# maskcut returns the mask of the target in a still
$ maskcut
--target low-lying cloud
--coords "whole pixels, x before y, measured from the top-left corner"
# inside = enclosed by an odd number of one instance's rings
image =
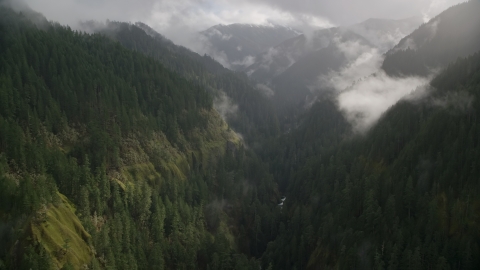
[[[452,5],[466,1],[464,0],[391,0],[387,1],[383,0],[365,0],[361,1],[341,0],[299,0],[295,1],[287,0],[246,0],[251,2],[264,3],[275,6],[283,10],[288,10],[293,12],[327,18],[335,24],[346,25],[360,22],[369,18],[384,18],[401,19],[416,15],[421,15],[427,21],[445,9]]]
[[[220,91],[218,96],[215,98],[214,103],[214,108],[222,117],[225,121],[230,117],[235,116],[238,111],[238,105],[234,104],[230,98],[222,91]]]
[[[254,63],[255,63],[257,57],[249,55],[251,56],[247,56],[242,60],[240,61],[236,61],[232,62],[232,65],[242,66],[246,68],[247,67],[248,67]]]
[[[386,111],[400,100],[413,92],[420,86],[428,83],[429,79],[418,77],[396,78],[388,76],[381,70],[376,73],[366,78],[360,80],[345,91],[338,95],[338,106],[344,112],[346,117],[352,124],[355,131],[360,132],[365,132],[376,123],[385,111]]]
[[[343,112],[346,118],[352,125],[354,131],[362,133],[366,131],[379,120],[383,113],[403,98],[409,95],[419,87],[428,83],[430,78],[416,77],[406,77],[398,78],[388,76],[381,68],[384,57],[377,49],[368,47],[355,42],[349,42],[338,46],[348,58],[353,59],[348,65],[338,72],[332,72],[319,78],[320,87],[333,89],[336,96],[339,109]]]
[[[428,34],[422,39],[420,40],[415,41],[412,37],[409,37],[403,41],[394,49],[395,51],[411,49],[412,50],[416,50],[420,47],[424,45],[426,43],[431,41],[436,35],[438,30],[438,26],[440,22],[439,18],[436,19],[429,22],[429,23],[422,26]]]
[[[275,92],[268,86],[264,84],[257,84],[255,88],[259,91],[265,96],[270,98],[270,97],[274,96]]]
[[[364,37],[383,53],[384,53],[391,49],[401,41],[405,37],[411,33],[423,23],[421,16],[415,16],[407,19],[396,21],[387,21],[379,19],[373,19],[360,24],[356,24],[346,28]],[[388,25],[394,23],[395,23],[395,29]]]
[[[448,109],[452,109],[454,111],[464,113],[471,111],[473,105],[474,97],[467,92],[462,91],[458,92],[449,93],[442,97],[438,98],[434,98],[431,103],[435,106]]]
[[[226,68],[231,68],[231,64],[229,59],[225,52],[217,50],[205,36],[198,33],[194,33],[189,38],[189,42],[190,46],[188,48],[202,55],[206,54],[213,58],[216,61]]]
[[[15,0],[15,2],[25,3],[34,10],[42,13],[50,20],[58,21],[63,24],[67,24],[73,28],[78,29],[80,21],[87,21],[91,20],[100,21],[108,20],[131,22],[142,21],[177,44],[193,49],[199,48],[195,43],[197,33],[218,24],[226,24],[239,23],[269,25],[275,24],[300,28],[303,26],[307,27],[327,27],[332,25],[327,18],[290,11],[268,3],[256,2],[245,0],[228,1],[224,0],[142,0],[135,1],[125,0],[105,0],[101,1],[79,0]]]
[[[140,21],[148,25],[175,43],[186,47],[200,54],[208,54],[229,69],[232,64],[223,52],[216,51],[210,44],[203,39],[199,38],[198,33],[214,25],[238,23],[269,25],[275,24],[294,28],[300,30],[308,36],[316,30],[341,25],[347,25],[360,22],[371,17],[400,18],[423,14],[425,18],[430,18],[449,6],[464,0],[396,0],[392,1],[376,0],[367,0],[354,3],[348,0],[321,0],[317,1],[307,0],[292,1],[288,0],[159,0],[104,0],[100,1],[84,0],[13,0],[11,1],[26,3],[34,10],[42,13],[50,20],[57,21],[63,24],[67,24],[75,29],[82,30],[79,26],[79,21],[104,21],[108,19],[114,21],[135,22]]]
[[[232,37],[232,35],[227,34],[223,34],[222,32],[215,28],[212,28],[210,31],[206,32],[205,33],[206,36],[211,37],[217,36],[222,40],[230,40]]]
[[[356,41],[340,42],[340,39],[335,39],[336,46],[344,55],[348,63],[341,71],[332,71],[327,74],[319,77],[319,82],[323,87],[332,88],[339,92],[344,91],[358,80],[365,78],[379,70],[384,58],[378,50],[378,49]]]

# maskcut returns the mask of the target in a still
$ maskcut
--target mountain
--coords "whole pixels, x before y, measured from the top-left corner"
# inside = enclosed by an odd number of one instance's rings
[[[286,41],[256,57],[257,61],[245,70],[250,77],[258,81],[263,82],[281,74],[297,61],[301,58],[305,58],[307,54],[317,51],[328,46],[333,41],[340,38],[345,42],[351,37],[353,41],[364,39],[381,52],[385,52],[394,46],[404,37],[409,34],[421,24],[420,18],[416,17],[402,20],[370,19],[364,22],[350,26],[344,27],[324,29],[316,31],[312,36],[306,37],[302,35]]]
[[[201,69],[206,71],[203,72],[220,73],[228,71],[220,64],[207,55],[202,56],[182,46],[177,45],[144,23],[138,22],[134,24],[111,21],[102,22],[92,21],[81,22],[82,29],[90,33],[98,33],[106,35],[111,38],[118,41],[127,48],[141,52],[154,58],[165,66],[181,74],[186,77],[194,77],[193,74],[202,73]]]
[[[278,108],[293,108],[305,105],[305,99],[312,100],[315,95],[312,91],[325,90],[323,86],[317,84],[318,78],[322,75],[326,75],[332,71],[337,71],[344,67],[365,52],[375,49],[373,45],[363,37],[347,29],[339,28],[330,28],[317,31],[309,38],[304,35],[288,40],[276,47],[257,57],[258,61],[246,69],[246,71],[250,78],[260,84],[263,84],[271,88],[274,93],[273,100]]]
[[[50,22],[38,13],[15,11],[0,3],[0,269],[311,269],[480,269],[480,235],[480,127],[480,49],[466,57],[452,57],[429,82],[413,90],[387,109],[376,123],[359,133],[349,112],[342,109],[338,91],[329,91],[332,86],[316,79],[318,74],[337,75],[347,87],[342,93],[359,90],[354,86],[360,84],[367,89],[352,98],[350,107],[363,106],[362,99],[382,101],[381,94],[399,89],[385,89],[392,80],[403,91],[411,85],[402,78],[387,76],[382,70],[371,75],[371,66],[361,64],[372,56],[377,71],[383,58],[373,41],[345,28],[323,29],[308,37],[300,36],[281,43],[284,48],[300,54],[274,55],[281,73],[268,78],[254,87],[245,74],[228,70],[208,56],[201,56],[173,43],[146,25],[119,22],[87,23],[88,33]],[[453,8],[462,7],[451,20],[472,16],[470,2]],[[272,102],[282,106],[292,105],[294,117],[272,109]],[[365,67],[368,74],[352,84],[347,75],[356,78]],[[295,111],[300,105],[308,105],[310,109]],[[419,70],[425,65],[420,57]],[[303,97],[314,98],[310,104]],[[370,103],[379,111],[383,107]],[[278,125],[286,127],[281,133]]]
[[[233,129],[243,135],[247,143],[255,145],[265,137],[274,136],[278,130],[278,121],[270,102],[260,91],[252,86],[245,75],[227,69],[207,55],[201,56],[181,46],[176,45],[148,26],[139,22],[133,24],[109,21],[105,23],[87,22],[83,27],[93,32],[103,34],[118,42],[127,48],[141,53],[154,59],[163,65],[176,72],[195,83],[207,88],[215,98],[213,106],[225,108],[225,105],[238,108],[238,112],[234,110],[223,115]]]
[[[383,53],[393,48],[402,39],[413,32],[416,29],[423,23],[423,19],[418,16],[409,18],[398,20],[372,18],[358,24],[347,26],[346,28],[362,36],[366,39]]]
[[[272,239],[270,229],[276,222],[280,211],[275,202],[281,199],[267,165],[246,147],[214,108],[213,93],[203,85],[161,64],[159,60],[138,51],[139,46],[149,44],[138,41],[136,50],[128,49],[105,34],[86,34],[48,21],[40,27],[23,12],[17,13],[2,5],[0,11],[0,145],[0,269],[211,269],[213,265],[226,269],[260,269],[258,258]],[[141,29],[122,25],[135,31],[122,33],[125,40],[134,40]],[[190,71],[197,67],[179,59],[178,66]],[[236,82],[234,76],[224,84]],[[203,66],[200,70],[211,70]],[[184,59],[191,60],[187,54]]]
[[[293,29],[277,25],[269,26],[246,24],[233,24],[229,25],[216,25],[200,33],[208,44],[209,49],[216,53],[213,55],[223,55],[225,61],[232,70],[240,70],[250,65],[254,62],[257,55],[264,52],[288,39],[298,36],[300,33]]]
[[[288,40],[256,57],[257,61],[244,70],[251,79],[257,82],[263,88],[268,87],[273,94],[274,103],[280,108],[300,108],[306,105],[320,93],[330,90],[331,86],[318,80],[326,77],[332,73],[341,71],[354,63],[361,57],[374,58],[391,48],[420,25],[421,20],[417,16],[402,20],[372,19],[352,26],[331,28],[316,31],[313,35],[307,37],[303,35]]]
[[[426,76],[439,68],[443,68],[458,57],[466,57],[480,50],[480,19],[478,15],[480,11],[480,2],[474,0],[451,7],[434,18],[400,41],[401,42],[387,53],[382,68],[390,75],[400,76],[417,75]]]
[[[458,37],[442,43],[426,42],[432,52],[432,59],[446,62],[436,67],[444,67],[426,87],[420,87],[386,111],[375,126],[363,135],[356,134],[335,105],[335,99],[322,98],[299,118],[296,128],[278,140],[270,143],[265,158],[270,160],[272,171],[287,199],[282,206],[284,214],[278,235],[262,257],[263,265],[276,269],[473,269],[480,267],[480,260],[470,255],[480,250],[479,220],[478,209],[480,202],[476,194],[480,186],[478,180],[480,159],[478,148],[480,135],[477,122],[480,115],[480,48],[470,47],[470,56],[455,50],[473,44],[479,28],[469,25],[477,22],[475,1],[456,6],[439,15],[440,21],[464,21],[463,27],[457,29],[458,24],[443,24],[443,36]],[[422,70],[425,66],[424,58],[414,62],[412,58],[405,58],[403,62],[410,71]],[[442,55],[434,47],[452,48],[452,54]],[[414,32],[411,37],[432,27],[432,21]],[[403,67],[395,62],[392,67]],[[421,50],[427,56],[427,48]],[[410,72],[414,75],[428,74]],[[438,22],[438,33],[442,30]],[[470,37],[462,36],[470,32]],[[444,17],[449,13],[452,17]]]
[[[302,57],[309,53],[327,47],[333,39],[335,35],[339,34],[339,29],[337,28],[320,30],[314,33],[312,37],[307,37],[303,34],[285,41],[277,46],[271,48],[257,56],[255,63],[243,70],[254,80],[263,83],[268,83],[275,77],[281,74]]]
[[[480,220],[478,213],[480,202],[477,192],[479,188],[480,161],[478,120],[480,116],[480,52],[451,64],[431,82],[430,88],[420,89],[388,110],[377,124],[366,135],[354,136],[345,126],[345,120],[327,100],[314,105],[298,128],[277,142],[270,145],[271,152],[265,155],[271,158],[273,174],[279,180],[287,198],[282,206],[285,214],[278,235],[262,257],[263,265],[271,264],[273,269],[475,269],[480,268],[480,259],[472,255],[480,250],[479,239]]]

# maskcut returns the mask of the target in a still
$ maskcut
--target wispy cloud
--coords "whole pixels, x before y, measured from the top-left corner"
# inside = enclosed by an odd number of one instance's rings
[[[261,93],[267,97],[271,97],[274,96],[275,93],[274,92],[271,88],[264,84],[257,84],[256,87],[257,90],[261,92]]]
[[[418,77],[396,78],[390,77],[382,71],[378,72],[357,82],[348,89],[338,95],[338,106],[344,112],[346,117],[352,124],[355,131],[360,132],[365,132],[378,121],[384,112],[403,98],[409,95],[419,87],[428,83],[429,79]]]
[[[380,119],[383,113],[400,100],[410,94],[419,87],[428,83],[430,78],[416,77],[410,77],[396,78],[388,76],[380,67],[383,61],[384,57],[377,49],[353,42],[339,44],[338,47],[351,59],[350,63],[338,72],[332,72],[319,78],[319,86],[333,89],[337,100],[338,107],[344,114],[346,118],[352,125],[355,131],[360,132],[365,132]]]
[[[460,3],[465,2],[465,0],[428,0],[428,5],[423,8],[422,13],[423,19],[425,23],[431,20],[433,17],[437,15],[442,11],[453,5]]]
[[[300,0],[296,1],[286,0],[140,0],[136,1],[126,0],[103,0],[99,1],[89,0],[14,0],[18,2],[25,2],[33,9],[42,13],[48,18],[75,27],[79,20],[93,20],[102,21],[106,19],[131,22],[141,21],[146,23],[176,43],[189,47],[192,35],[213,25],[220,24],[240,23],[269,24],[273,23],[292,27],[303,30],[323,28],[335,25],[356,23],[371,17],[402,18],[418,14],[423,14],[427,17],[431,17],[449,6],[463,0],[394,0],[390,1],[378,0],[355,1],[345,0]]]
[[[251,56],[246,56],[243,60],[239,61],[235,61],[231,64],[236,65],[247,67],[251,65],[255,62],[256,58],[257,57],[253,56],[249,55]]]
[[[214,107],[217,112],[221,115],[224,120],[226,120],[230,117],[231,117],[235,116],[238,111],[238,105],[234,104],[232,100],[222,91],[220,91],[218,96],[215,98],[214,103]]]

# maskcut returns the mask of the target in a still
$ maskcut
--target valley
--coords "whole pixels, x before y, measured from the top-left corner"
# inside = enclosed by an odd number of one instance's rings
[[[200,53],[174,43],[154,27],[142,22],[85,20],[75,28],[53,21],[32,9],[7,0],[0,0],[0,269],[400,269],[478,269],[480,265],[480,196],[480,38],[479,2],[473,0],[453,6],[426,21],[417,16],[404,19],[370,19],[344,26],[322,27],[303,33],[294,26],[241,24],[219,24],[196,33],[196,39],[209,49]]]

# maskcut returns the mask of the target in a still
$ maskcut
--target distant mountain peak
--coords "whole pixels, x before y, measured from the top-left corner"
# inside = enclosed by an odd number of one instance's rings
[[[420,26],[424,22],[421,16],[415,16],[404,19],[395,19],[371,18],[357,24],[344,27],[364,37],[377,47],[380,51],[385,52],[392,48],[403,38],[408,35]]]
[[[253,63],[256,56],[279,44],[288,39],[298,36],[300,32],[291,28],[273,24],[261,25],[263,24],[246,24],[236,23],[227,25],[220,24],[211,27],[201,32],[200,35],[206,38],[208,54],[219,56],[224,58],[222,62],[229,64],[229,68],[235,70],[241,70]]]

